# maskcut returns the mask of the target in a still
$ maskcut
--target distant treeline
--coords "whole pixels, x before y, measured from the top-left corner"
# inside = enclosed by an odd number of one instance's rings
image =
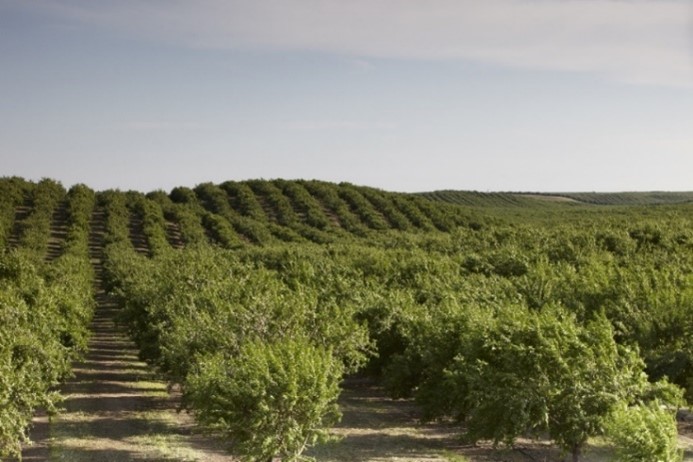
[[[631,206],[693,203],[693,192],[626,192],[604,193],[592,192],[556,193],[534,192],[489,192],[445,190],[419,193],[420,196],[430,199],[454,204],[477,207],[545,207],[549,205],[577,205],[581,204],[602,205],[618,205]]]

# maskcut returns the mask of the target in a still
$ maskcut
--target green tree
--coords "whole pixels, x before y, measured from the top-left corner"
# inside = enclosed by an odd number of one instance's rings
[[[552,307],[536,312],[515,307],[499,314],[495,321],[462,334],[463,338],[458,344],[458,353],[441,373],[442,379],[430,381],[439,389],[419,391],[425,395],[437,394],[457,398],[443,402],[447,408],[436,410],[464,419],[468,426],[468,437],[473,440],[490,439],[497,443],[511,444],[519,435],[545,432],[577,462],[586,439],[602,432],[603,422],[615,405],[627,397],[642,393],[646,386],[646,378],[642,371],[643,365],[637,354],[615,345],[611,326],[603,315],[583,326],[563,309]]]
[[[678,436],[676,422],[672,412],[661,407],[660,401],[656,400],[649,403],[630,407],[623,405],[618,407],[613,413],[606,426],[607,434],[617,447],[616,462],[636,462],[645,461],[668,462],[681,462],[683,458],[683,451],[677,448]]]
[[[236,445],[244,461],[266,461],[280,455],[284,461],[306,460],[301,454],[308,447],[328,437],[326,428],[339,421],[340,415],[336,402],[343,369],[341,362],[333,357],[330,351],[315,347],[303,340],[282,340],[275,343],[250,342],[243,345],[239,354],[231,358],[216,354],[202,358],[198,366],[187,378],[187,396],[199,422],[224,431]]]

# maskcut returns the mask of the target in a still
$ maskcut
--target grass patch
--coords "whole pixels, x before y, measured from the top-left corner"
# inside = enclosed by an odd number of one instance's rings
[[[448,462],[471,462],[469,458],[465,456],[448,451],[444,451],[442,455],[444,459]]]
[[[156,434],[144,435],[130,437],[126,441],[136,446],[146,448],[148,453],[154,454],[158,457],[183,462],[191,462],[200,460],[204,460],[204,455],[194,449],[187,446],[187,441],[183,436],[174,434],[165,434],[160,433]]]

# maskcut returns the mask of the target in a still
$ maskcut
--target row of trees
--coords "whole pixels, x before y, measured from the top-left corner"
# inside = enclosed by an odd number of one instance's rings
[[[333,224],[316,198],[312,196],[304,186],[299,182],[283,180],[274,180],[276,185],[291,202],[294,206],[298,213],[302,215],[306,224],[320,230],[327,231]]]
[[[176,205],[186,205],[187,210],[169,208],[169,218],[185,221],[186,227],[190,222],[190,213],[196,214],[212,239],[225,247],[233,248],[244,242],[261,245],[268,245],[279,242],[311,242],[326,244],[346,239],[369,237],[375,231],[404,230],[429,232],[433,230],[449,231],[460,225],[475,225],[462,209],[441,203],[436,204],[414,196],[393,194],[374,189],[357,187],[347,183],[336,185],[317,181],[253,180],[244,182],[226,182],[219,185],[204,183],[193,188],[174,188],[169,199]],[[148,196],[161,203],[165,194],[153,192]]]
[[[406,196],[383,196],[346,185],[276,181],[206,185],[147,195],[110,191],[94,196],[87,188],[76,188],[54,200],[48,183],[40,189],[54,203],[63,201],[72,223],[83,223],[95,199],[106,212],[106,282],[124,304],[123,316],[144,357],[183,390],[184,402],[201,424],[226,433],[248,460],[265,460],[277,454],[288,460],[301,459],[304,449],[324,438],[339,414],[336,405],[341,377],[358,372],[376,376],[395,397],[413,396],[429,419],[456,419],[464,424],[466,438],[511,443],[520,435],[548,435],[577,461],[588,438],[605,434],[619,446],[621,460],[678,460],[672,410],[682,402],[682,389],[693,399],[693,237],[688,208],[622,209],[606,215],[592,210],[497,212],[490,216],[477,211],[461,211]],[[40,278],[47,284],[62,276],[61,286],[85,289],[90,276],[69,278],[89,267],[84,248],[68,252],[67,239],[61,256],[48,265],[29,255],[33,264],[54,268],[74,263],[54,274],[40,270]],[[136,216],[151,251],[147,257],[133,251],[132,218]],[[177,218],[186,248],[178,251],[167,240],[165,221]],[[430,232],[375,232],[367,206],[386,224]],[[62,345],[84,344],[76,329],[55,323]],[[330,235],[329,244],[316,244],[304,226]],[[310,214],[330,220],[324,228],[307,224]],[[67,307],[61,315],[75,326],[89,316],[66,316]],[[207,244],[207,235],[219,242],[230,250]],[[633,440],[634,433],[651,437]]]
[[[27,191],[30,187],[30,183],[18,177],[4,178],[0,179],[0,248],[6,248],[9,239],[13,229],[15,221],[15,216],[17,207],[25,205],[26,201]]]
[[[25,254],[36,262],[40,262],[47,257],[54,211],[65,198],[66,191],[59,183],[46,179],[28,188],[25,195],[25,201],[30,205],[30,212],[21,222],[15,223],[19,245]]]
[[[621,217],[585,215],[580,228],[527,220],[522,225],[498,222],[494,227],[462,228],[447,234],[373,234],[369,242],[351,239],[325,246],[306,243],[244,246],[232,252],[201,246],[146,259],[126,250],[111,255],[111,277],[126,307],[126,318],[144,356],[184,389],[185,401],[202,423],[227,432],[249,459],[262,460],[275,453],[294,459],[334,421],[334,406],[341,374],[359,371],[379,377],[394,396],[414,396],[428,417],[463,421],[468,438],[510,443],[520,435],[548,435],[577,461],[584,445],[591,436],[607,434],[619,445],[623,460],[676,460],[674,409],[682,403],[682,390],[692,391],[693,285],[693,242],[688,215],[664,209],[655,222],[632,215]],[[633,428],[651,439],[628,440]],[[279,383],[288,402],[276,401]]]
[[[249,182],[249,185],[256,195],[266,201],[274,222],[275,221],[282,226],[287,227],[296,232],[300,237],[313,242],[322,243],[328,243],[334,241],[334,237],[321,229],[317,228],[305,223],[301,216],[296,212],[295,207],[290,200],[277,185],[272,182],[256,180]]]
[[[173,383],[182,385],[184,402],[202,423],[229,434],[249,459],[264,460],[276,454],[291,460],[299,456],[303,449],[321,438],[338,415],[335,404],[339,391],[338,385],[344,371],[354,372],[365,360],[370,344],[366,330],[351,312],[357,306],[334,300],[323,309],[320,300],[336,296],[317,289],[291,287],[278,273],[241,260],[233,253],[204,246],[149,259],[130,251],[112,247],[109,251],[109,278],[122,298],[124,309],[123,318],[127,323],[144,359],[155,365]]]
[[[88,255],[89,221],[94,203],[94,192],[83,186],[76,186],[66,193],[60,185],[48,179],[36,184],[11,182],[13,187],[19,186],[21,190],[13,200],[14,204],[33,203],[32,211],[21,226],[17,228],[21,233],[18,248],[0,253],[0,458],[20,455],[22,443],[27,441],[27,430],[36,409],[42,407],[50,413],[55,411],[60,398],[54,387],[71,373],[71,363],[85,352],[88,334],[88,326],[93,310],[93,275]],[[67,216],[67,228],[65,236],[60,245],[59,255],[47,263],[46,256],[52,214],[59,201],[63,203]]]

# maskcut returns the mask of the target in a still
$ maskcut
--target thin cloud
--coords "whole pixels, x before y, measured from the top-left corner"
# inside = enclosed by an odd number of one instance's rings
[[[189,122],[159,121],[152,120],[150,121],[138,121],[125,124],[124,129],[139,132],[178,131],[194,131],[201,130],[205,127],[197,123]]]
[[[38,10],[126,34],[173,42],[189,47],[250,50],[313,51],[342,54],[359,59],[378,58],[432,60],[471,60],[518,68],[596,73],[610,79],[628,83],[693,86],[692,32],[693,2],[677,0],[428,0],[197,0],[152,0],[147,2],[125,0],[94,2],[90,0],[26,0]]]
[[[338,130],[342,131],[347,130],[391,130],[396,128],[396,124],[389,122],[377,122],[373,123],[350,121],[326,120],[322,121],[308,120],[288,122],[286,126],[289,130],[300,131],[321,131]]]

